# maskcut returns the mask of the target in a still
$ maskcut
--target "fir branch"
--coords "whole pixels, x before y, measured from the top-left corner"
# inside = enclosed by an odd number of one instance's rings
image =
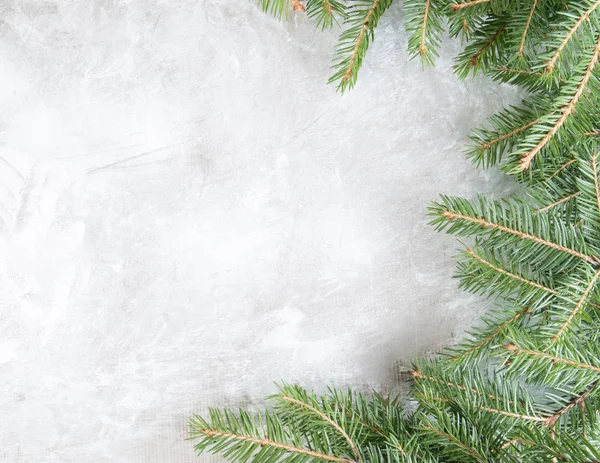
[[[190,420],[190,430],[191,438],[198,441],[194,448],[200,453],[209,449],[213,452],[222,452],[229,460],[241,463],[245,463],[250,459],[258,463],[277,461],[287,458],[296,463],[313,463],[320,460],[344,463],[353,463],[350,459],[339,457],[331,452],[332,445],[318,429],[301,429],[294,423],[285,423],[281,416],[267,412],[263,416],[257,415],[253,416],[249,413],[242,410],[236,415],[229,409],[222,410],[210,409],[210,422],[195,414]]]
[[[546,423],[549,417],[542,417],[522,414],[480,405],[473,405],[474,409],[483,411],[492,414],[528,422]],[[451,404],[456,402],[456,399],[436,396],[432,398],[432,400],[447,404]],[[418,394],[414,394],[414,398],[418,399],[419,401],[424,402],[431,400],[422,394],[416,393]]]
[[[522,170],[528,170],[534,158],[548,143],[557,133],[574,111],[577,104],[588,84],[598,60],[600,53],[600,38],[596,43],[591,59],[574,94],[568,103],[562,107],[560,116],[543,137],[536,145],[521,156],[520,166]]]
[[[535,211],[537,213],[545,212],[559,205],[563,204],[580,195],[582,191],[578,191],[574,193],[573,193],[562,198]]]
[[[506,152],[510,152],[519,141],[524,138],[531,128],[541,122],[540,112],[548,112],[549,116],[553,115],[550,102],[547,98],[535,97],[523,107],[509,107],[488,119],[488,125],[492,128],[484,127],[476,129],[470,138],[474,143],[467,152],[467,156],[472,159],[475,164],[485,168],[499,163]]]
[[[554,364],[561,364],[575,367],[580,369],[589,370],[600,374],[600,367],[575,361],[573,360],[553,356],[547,353],[528,349],[520,348],[513,344],[507,344],[503,347],[508,351],[512,352],[516,355],[528,355],[540,359],[550,360]]]
[[[597,386],[600,382],[600,379],[592,383],[583,393],[573,397],[570,401],[551,416],[546,419],[544,424],[546,427],[550,427],[554,426],[557,421],[571,409],[577,406],[583,406],[587,398]]]
[[[527,279],[514,273],[508,271],[491,262],[491,261],[485,259],[476,253],[471,249],[467,247],[466,253],[476,260],[481,263],[485,266],[491,269],[520,283],[522,283],[549,293],[556,294],[556,290]]]
[[[526,240],[555,250],[569,254],[597,266],[600,263],[597,257],[590,256],[576,250],[537,236],[487,220],[483,218],[472,217],[459,212],[455,212],[445,209],[440,212],[440,215],[448,221],[462,221],[477,225],[483,230],[495,230],[507,234],[512,235],[522,240]]]
[[[551,57],[546,66],[546,72],[548,73],[552,72],[561,54],[564,50],[567,45],[571,40],[582,24],[588,20],[590,16],[596,9],[600,4],[600,0],[596,0],[589,9],[584,12],[575,22],[572,27],[568,30],[564,38],[560,43]]]
[[[535,416],[526,415],[502,410],[495,409],[490,407],[482,406],[475,406],[478,408],[489,413],[495,414],[512,418],[525,421],[537,422],[546,423],[547,418]]]
[[[522,317],[530,310],[529,307],[525,307],[514,315],[492,332],[474,345],[466,350],[460,352],[456,355],[449,358],[449,361],[453,363],[466,356],[476,351],[478,351],[484,346],[489,343],[500,335],[514,322]]]
[[[577,162],[577,159],[573,158],[564,163],[545,180],[545,183],[547,183],[557,176],[561,174],[564,170],[574,163]]]
[[[455,437],[431,426],[424,425],[423,428],[424,429],[448,440],[453,444],[457,446],[465,452],[476,458],[477,461],[481,463],[489,463],[485,458],[472,448]]]
[[[487,141],[482,142],[478,150],[482,151],[487,150],[494,145],[498,143],[514,136],[526,130],[536,124],[540,122],[540,119],[536,119],[531,121],[504,134],[499,136],[494,139]]]
[[[552,341],[554,343],[559,339],[571,323],[575,317],[581,310],[586,302],[600,275],[600,270],[597,270],[593,277],[587,286],[584,292],[578,301],[574,309],[560,328],[557,333],[553,336]]]
[[[427,375],[425,375],[416,370],[410,370],[406,372],[414,379],[430,381],[445,386],[462,391],[469,391],[474,394],[479,395],[485,394],[480,391],[474,388],[469,388],[463,385],[457,384]],[[486,394],[490,399],[496,401],[500,400],[499,397],[493,394]]]
[[[498,82],[510,84],[518,86],[530,92],[544,95],[553,92],[565,83],[563,77],[559,75],[551,76],[547,76],[543,72],[532,70],[530,62],[534,59],[529,56],[524,56],[514,62],[508,62],[505,55],[499,57],[498,62],[495,66],[483,71],[494,80]],[[513,40],[514,31],[511,31],[511,36],[509,40]],[[531,45],[529,48],[535,50],[535,45]]]
[[[374,0],[372,5],[368,12],[365,20],[361,28],[357,38],[349,60],[348,65],[344,73],[342,78],[342,82],[347,82],[355,73],[354,67],[359,55],[363,42],[365,39],[369,26],[369,22],[375,11],[378,5],[380,0]]]
[[[306,12],[309,18],[315,19],[317,23],[317,27],[324,29],[333,27],[334,23],[337,22],[337,18],[344,19],[346,18],[346,4],[337,0],[308,0],[306,4]]]
[[[356,0],[347,11],[346,23],[353,25],[341,34],[334,60],[335,73],[328,82],[338,82],[338,89],[342,92],[354,86],[362,62],[370,43],[374,38],[374,31],[380,18],[391,4],[393,0]]]
[[[197,429],[196,431],[199,435],[203,435],[209,438],[218,438],[229,439],[242,442],[246,442],[256,444],[261,447],[269,447],[283,450],[288,453],[293,453],[312,457],[323,460],[344,463],[351,463],[351,460],[349,460],[321,453],[276,442],[266,438],[254,438],[239,434],[221,432],[208,429]]]
[[[578,160],[578,166],[576,186],[582,193],[577,200],[577,207],[582,225],[582,231],[590,248],[596,252],[600,252],[600,190],[599,159],[597,155],[598,145],[596,141],[585,140],[581,145],[576,156]]]
[[[408,38],[408,48],[411,58],[418,57],[421,59],[422,63],[432,65],[437,57],[443,31],[442,20],[442,10],[440,6],[442,0],[406,0],[404,4],[405,22],[406,31],[410,34]]]
[[[479,50],[470,58],[468,62],[471,67],[475,68],[479,63],[480,57],[487,51],[502,34],[506,30],[506,26],[502,26],[485,42],[483,44]]]
[[[295,398],[284,395],[281,395],[281,399],[295,405],[310,411],[316,415],[324,421],[329,423],[333,427],[341,434],[348,443],[354,454],[356,458],[356,461],[360,461],[359,454],[356,445],[350,437],[338,424],[325,414],[317,409],[311,405]]]
[[[537,5],[537,0],[533,0],[532,6],[524,29],[519,47],[518,53],[518,57],[522,59],[523,53],[523,51],[525,44],[526,37],[529,30],[532,18]]]

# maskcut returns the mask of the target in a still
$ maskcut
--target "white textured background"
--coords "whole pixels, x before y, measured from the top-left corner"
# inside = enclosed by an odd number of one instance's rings
[[[273,392],[272,380],[284,379],[322,390],[325,384],[383,390],[393,385],[393,363],[447,344],[475,319],[482,305],[474,298],[458,292],[451,277],[456,243],[427,226],[426,206],[439,192],[468,195],[504,188],[496,176],[476,171],[460,153],[467,132],[478,120],[514,99],[514,91],[481,81],[460,83],[451,74],[451,57],[458,47],[448,45],[437,68],[421,72],[419,63],[407,61],[398,5],[383,20],[355,90],[342,97],[325,83],[337,31],[320,34],[301,17],[287,24],[271,19],[248,0],[0,0],[0,462],[196,462],[189,442],[184,442],[187,416],[210,405],[259,406],[261,397]]]

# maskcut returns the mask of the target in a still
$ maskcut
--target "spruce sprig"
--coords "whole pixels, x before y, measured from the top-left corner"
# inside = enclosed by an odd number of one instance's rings
[[[345,23],[347,27],[340,36],[335,55],[333,65],[334,73],[328,82],[337,82],[337,88],[342,92],[354,86],[356,82],[358,73],[370,44],[374,38],[374,32],[379,20],[392,3],[392,0],[354,0],[348,7]]]

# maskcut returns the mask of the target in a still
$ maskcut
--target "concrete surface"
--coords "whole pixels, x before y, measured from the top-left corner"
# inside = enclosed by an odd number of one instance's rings
[[[355,90],[342,97],[325,84],[337,31],[321,34],[301,16],[285,24],[272,19],[247,0],[0,0],[0,462],[197,462],[186,438],[187,415],[211,405],[258,406],[262,397],[274,391],[272,381],[282,379],[322,390],[326,384],[379,390],[391,387],[393,362],[437,349],[459,336],[483,308],[478,299],[458,292],[451,277],[456,243],[427,226],[426,205],[440,193],[468,195],[505,188],[494,173],[477,172],[460,152],[468,131],[477,121],[514,99],[514,90],[481,81],[460,83],[451,74],[451,59],[458,46],[448,44],[437,68],[422,72],[418,63],[407,61],[398,5],[383,20]]]

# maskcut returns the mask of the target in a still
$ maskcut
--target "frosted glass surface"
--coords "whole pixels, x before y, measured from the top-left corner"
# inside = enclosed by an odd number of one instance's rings
[[[0,462],[197,462],[186,438],[187,415],[212,405],[261,407],[261,397],[274,392],[273,380],[285,380],[323,391],[326,384],[384,391],[394,386],[394,364],[452,343],[484,308],[479,299],[458,291],[452,276],[457,243],[427,226],[426,207],[440,193],[472,195],[476,192],[501,192],[508,187],[494,172],[479,172],[463,157],[462,148],[471,126],[517,98],[515,90],[481,80],[459,83],[450,70],[457,44],[446,44],[437,68],[425,70],[407,57],[398,4],[383,19],[355,90],[341,97],[326,83],[337,30],[321,34],[301,16],[284,24],[262,13],[252,1],[66,0],[0,0],[0,435]]]

